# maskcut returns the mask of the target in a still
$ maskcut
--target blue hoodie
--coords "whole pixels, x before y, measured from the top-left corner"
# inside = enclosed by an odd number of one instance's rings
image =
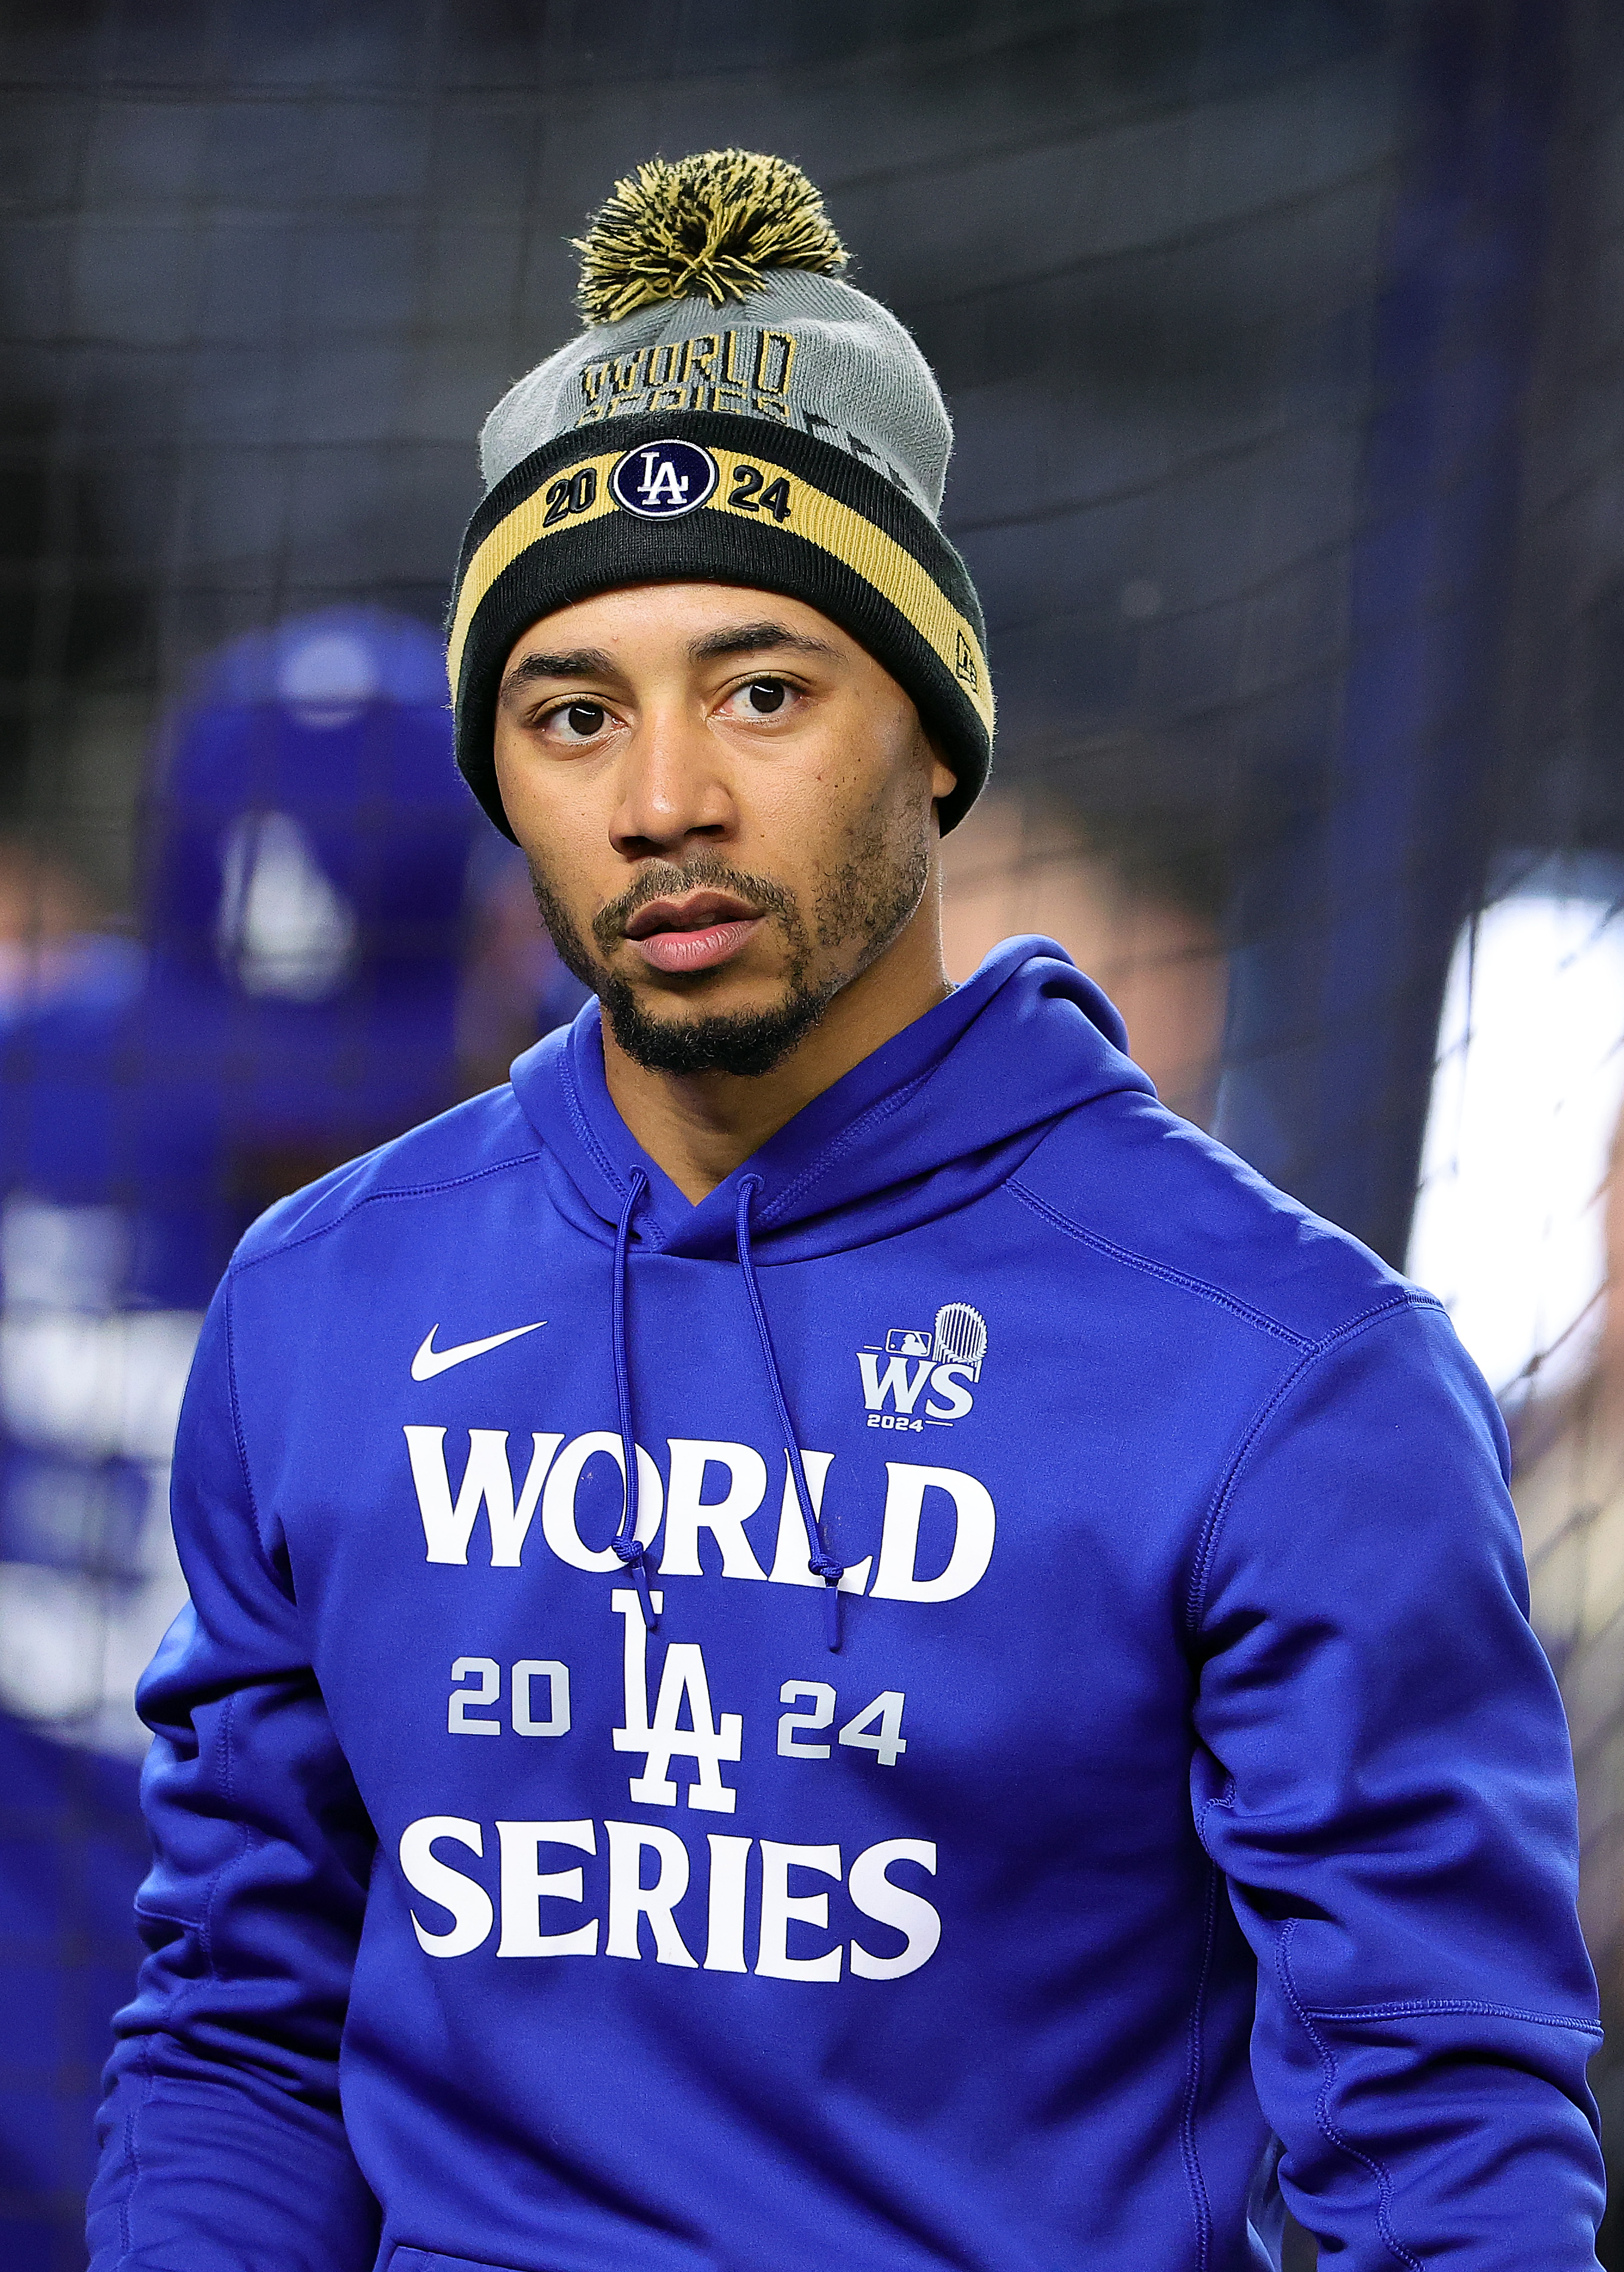
[[[1575,1921],[1572,1774],[1554,1683],[1531,1634],[1498,1414],[1436,1304],[1159,1107],[1104,998],[1047,942],[1023,940],[849,1072],[695,1207],[634,1143],[607,1096],[595,1006],[518,1061],[513,1080],[278,1206],[246,1238],[209,1315],[182,1423],[174,1510],[192,1600],[143,1684],[155,1865],[139,1902],[150,1955],[111,2066],[92,2230],[96,2272],[820,2272],[1241,2270],[1276,2260],[1282,2194],[1355,2272],[1589,2268],[1602,2179],[1583,2066],[1597,2040],[1593,1983]]]

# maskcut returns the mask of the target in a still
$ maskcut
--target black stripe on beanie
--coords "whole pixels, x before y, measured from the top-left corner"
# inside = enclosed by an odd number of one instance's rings
[[[497,787],[493,751],[497,699],[505,662],[516,640],[540,617],[599,592],[639,581],[708,580],[780,594],[812,605],[855,638],[910,694],[956,781],[938,808],[944,833],[962,818],[983,788],[991,759],[991,733],[966,681],[984,671],[985,632],[977,596],[957,551],[924,513],[884,476],[830,444],[780,424],[724,413],[677,413],[595,422],[570,430],[535,451],[490,490],[470,521],[461,549],[449,618],[454,624],[466,577],[483,544],[513,512],[586,460],[673,438],[779,467],[848,509],[900,547],[973,629],[977,646],[951,669],[915,622],[874,582],[812,539],[709,504],[666,519],[646,519],[617,507],[573,524],[566,514],[496,574],[468,620],[454,690],[456,756],[462,773],[495,826],[512,837]]]

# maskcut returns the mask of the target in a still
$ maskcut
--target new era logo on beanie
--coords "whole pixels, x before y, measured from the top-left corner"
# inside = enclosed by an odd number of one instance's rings
[[[512,645],[541,616],[619,584],[714,579],[800,598],[849,631],[909,691],[957,780],[939,809],[944,832],[962,818],[983,786],[990,762],[993,708],[981,609],[963,564],[937,524],[953,430],[935,379],[909,334],[887,310],[839,278],[847,258],[806,176],[785,161],[732,150],[647,165],[617,185],[584,240],[580,300],[587,329],[519,382],[491,413],[480,440],[487,493],[464,538],[450,615],[448,658],[460,766],[493,822],[511,836],[496,784],[493,750],[496,697]]]

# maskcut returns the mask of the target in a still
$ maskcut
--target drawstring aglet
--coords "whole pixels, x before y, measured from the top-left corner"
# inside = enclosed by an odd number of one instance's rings
[[[629,1569],[637,1590],[646,1629],[650,1633],[657,1631],[657,1616],[652,1602],[647,1568],[647,1550],[639,1543],[629,1552],[617,1538],[613,1544],[625,1569]]]
[[[831,1653],[838,1653],[841,1648],[842,1626],[840,1581],[844,1573],[838,1570],[825,1574],[826,1629],[827,1646]]]

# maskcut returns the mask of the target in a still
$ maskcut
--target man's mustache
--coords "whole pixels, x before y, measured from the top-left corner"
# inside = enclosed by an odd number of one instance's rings
[[[798,926],[798,909],[793,894],[772,879],[737,870],[711,857],[700,856],[682,863],[657,863],[642,871],[626,891],[598,911],[592,920],[592,932],[601,951],[607,953],[625,940],[627,924],[641,908],[662,898],[681,898],[698,890],[713,890],[738,899],[758,916],[777,916],[793,930]]]

